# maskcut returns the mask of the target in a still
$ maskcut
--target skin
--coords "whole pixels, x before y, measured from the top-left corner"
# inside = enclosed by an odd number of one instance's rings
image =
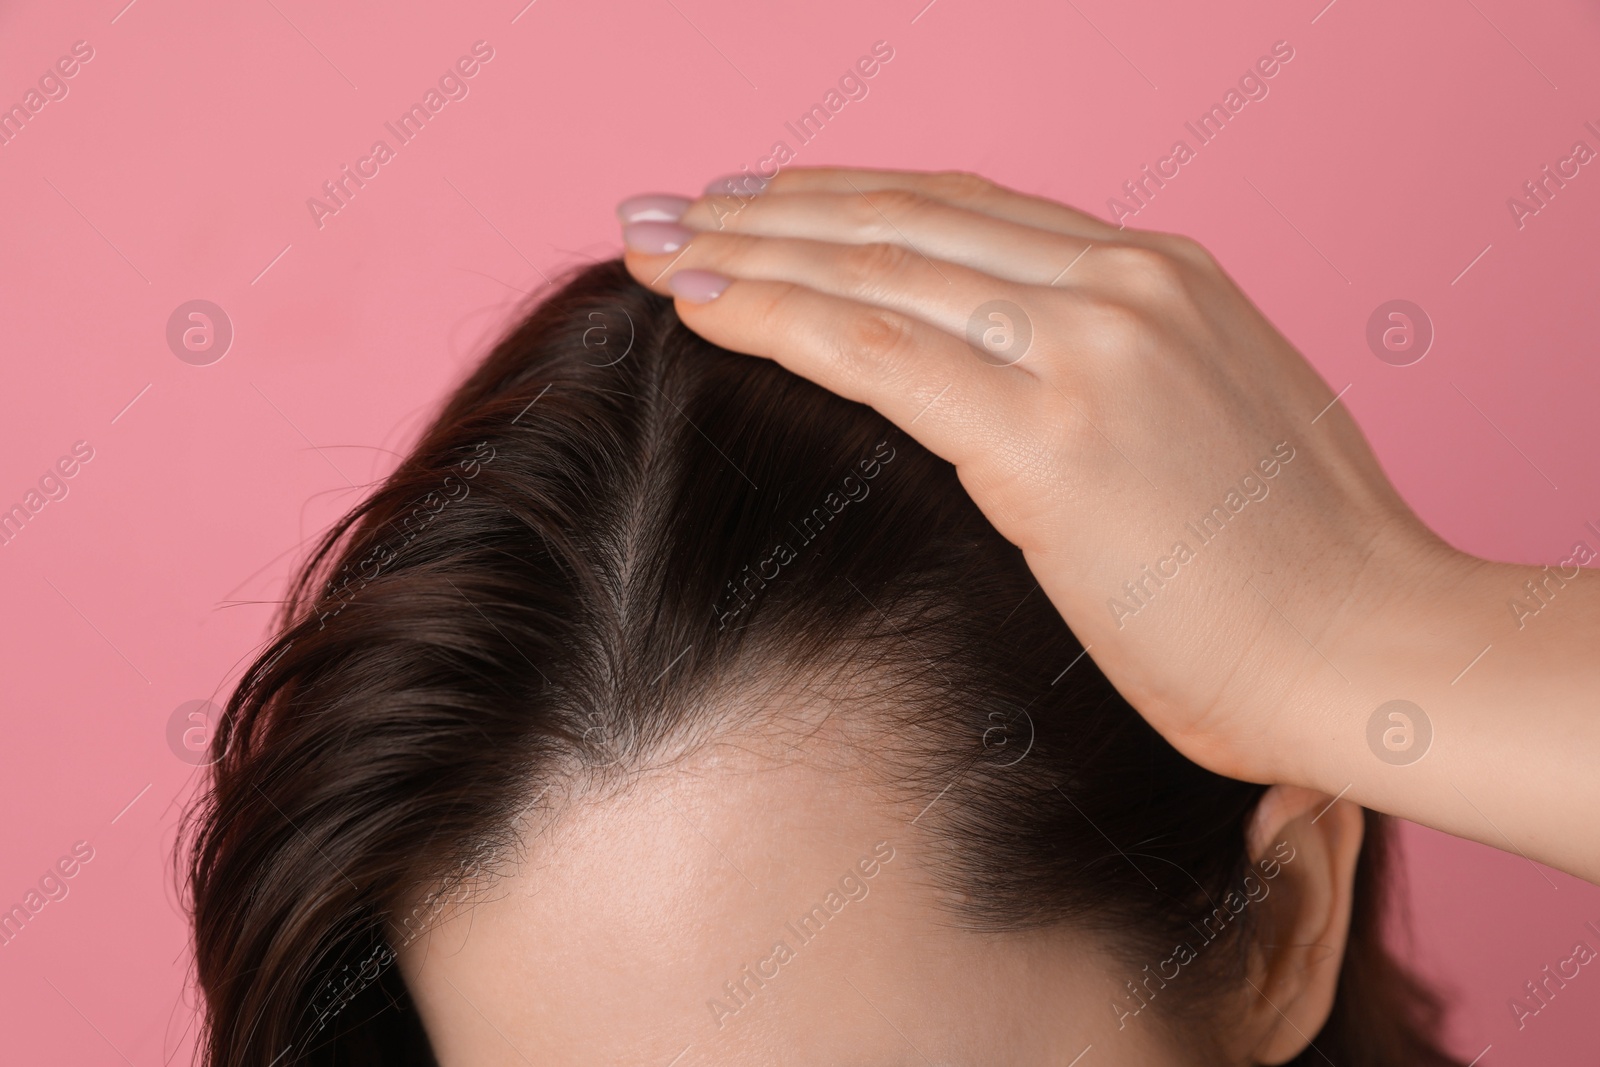
[[[758,195],[716,195],[683,202],[687,244],[664,255],[641,250],[638,229],[625,229],[629,271],[659,293],[677,295],[698,270],[732,279],[717,296],[677,297],[678,314],[691,329],[725,348],[765,358],[878,411],[956,467],[964,487],[999,531],[1022,549],[1040,586],[1122,693],[1182,753],[1221,775],[1319,790],[1600,881],[1600,654],[1600,582],[1574,564],[1546,569],[1485,561],[1452,548],[1426,528],[1394,491],[1354,421],[1333,392],[1198,243],[1182,236],[1112,227],[1068,206],[1010,191],[973,175],[825,169],[785,169]],[[1246,506],[1128,616],[1111,608],[1131,581],[1194,537],[1187,529],[1282,444],[1293,450],[1264,499]],[[1022,308],[1033,342],[1015,363],[982,358],[965,337],[975,309],[997,298]],[[1399,698],[1420,707],[1433,737],[1421,747],[1418,715],[1393,721],[1379,708]],[[1401,763],[1368,738],[1372,719],[1399,750],[1423,756]],[[1529,581],[1544,594],[1537,618],[1517,617],[1510,599],[1532,603]]]
[[[1361,820],[1359,807],[1306,790],[1270,790],[1249,830],[1253,855],[1287,857],[1257,902],[1262,932],[1246,982],[1219,997],[1216,1033],[1177,1032],[1162,1023],[1160,991],[1146,1010],[1120,1017],[1111,1004],[1132,1005],[1122,986],[1161,956],[1129,964],[1098,939],[1067,928],[995,936],[957,927],[931,875],[934,861],[915,824],[920,804],[898,802],[864,785],[860,750],[826,729],[780,739],[770,732],[729,737],[622,779],[622,789],[580,790],[546,824],[526,827],[523,859],[400,950],[399,965],[443,1067],[553,1063],[615,1067],[692,1067],[718,1064],[985,1067],[1072,1063],[1092,1045],[1092,1063],[1112,1066],[1281,1063],[1299,1053],[1328,1016],[1345,945]],[[807,941],[788,929],[848,873],[856,875],[834,902],[837,909]],[[772,960],[779,939],[793,954],[762,965],[768,977],[740,1007],[724,990],[745,965]],[[1204,980],[1197,971],[1181,971],[1174,982]]]

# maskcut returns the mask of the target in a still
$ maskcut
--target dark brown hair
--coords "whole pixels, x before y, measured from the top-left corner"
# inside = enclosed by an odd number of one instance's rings
[[[918,807],[940,796],[917,825],[947,860],[938,877],[966,894],[957,922],[1008,931],[1069,922],[1112,935],[1129,962],[1129,976],[1216,928],[1219,941],[1151,1004],[1152,1014],[1196,1041],[1218,1025],[1197,1006],[1239,989],[1255,922],[1249,909],[1230,925],[1219,905],[1253,873],[1244,828],[1264,788],[1205,772],[1162,740],[1104,678],[1038,588],[1018,551],[993,531],[947,465],[877,415],[764,361],[723,351],[685,329],[669,302],[638,286],[616,261],[585,268],[511,330],[453,395],[396,472],[326,534],[285,599],[279,632],[240,679],[214,741],[214,781],[190,815],[187,855],[207,1066],[434,1063],[392,956],[432,913],[402,910],[426,886],[435,905],[518,847],[517,816],[563,775],[616,776],[667,741],[707,730],[707,708],[772,676],[866,682],[874,698],[849,712],[882,723],[882,776]],[[1382,941],[1389,867],[1387,822],[1368,813],[1346,958],[1331,1019],[1296,1063],[1376,1067],[1456,1064],[1435,1045],[1439,1002],[1396,963]]]

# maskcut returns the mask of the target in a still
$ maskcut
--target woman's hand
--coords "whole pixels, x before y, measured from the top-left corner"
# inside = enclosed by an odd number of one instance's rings
[[[1260,781],[1278,780],[1293,768],[1279,740],[1285,700],[1308,683],[1341,683],[1316,650],[1361,616],[1357,595],[1417,566],[1436,545],[1393,492],[1351,419],[1326,385],[1197,243],[1181,237],[1113,228],[1068,207],[1011,192],[969,175],[790,169],[758,196],[713,196],[689,204],[680,221],[634,223],[625,231],[630,271],[659,292],[684,292],[708,271],[737,280],[711,302],[679,299],[678,310],[690,328],[726,348],[767,357],[846,397],[869,404],[957,468],[963,485],[1001,533],[1022,549],[1042,588],[1118,688],[1180,750],[1220,773]]]
[[[1213,771],[1248,780],[1312,785],[1501,845],[1452,796],[1448,815],[1415,802],[1416,784],[1395,784],[1393,764],[1367,745],[1368,715],[1389,699],[1445,691],[1443,681],[1494,636],[1476,636],[1492,617],[1446,606],[1440,591],[1466,591],[1503,611],[1495,567],[1446,547],[1403,504],[1336,395],[1198,243],[1181,236],[1114,228],[1074,209],[965,175],[817,169],[784,171],[758,194],[636,198],[621,205],[629,271],[656,291],[674,294],[684,323],[719,346],[763,357],[878,411],[956,467],[963,485],[1000,532],[1021,548],[1040,586],[1121,692],[1179,750]],[[1432,634],[1397,658],[1397,631]]]

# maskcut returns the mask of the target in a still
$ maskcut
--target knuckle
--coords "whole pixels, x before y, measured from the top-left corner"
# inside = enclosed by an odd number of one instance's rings
[[[886,279],[899,277],[909,269],[911,254],[902,246],[885,242],[872,242],[864,244],[850,246],[843,252],[841,266],[848,283],[853,290],[879,289]]]
[[[887,220],[901,219],[921,213],[931,205],[931,201],[918,192],[905,189],[885,189],[864,194],[865,202],[860,204],[861,218],[865,228],[874,233],[882,231]]]
[[[1172,235],[1174,254],[1194,265],[1207,270],[1218,270],[1218,264],[1215,258],[1206,247],[1197,240],[1186,235]]]
[[[1141,245],[1126,245],[1112,250],[1118,274],[1125,280],[1129,289],[1134,292],[1159,299],[1169,299],[1185,295],[1187,291],[1183,280],[1183,267],[1174,256],[1158,248]]]
[[[1144,351],[1154,339],[1154,327],[1146,314],[1127,304],[1109,301],[1100,301],[1093,306],[1086,323],[1088,338],[1095,349],[1106,354],[1117,356]]]
[[[913,324],[904,316],[881,308],[867,307],[855,313],[845,327],[837,355],[841,361],[868,371],[881,369],[884,364],[893,362],[912,345]]]
[[[1157,247],[1142,245],[1123,245],[1110,250],[1121,271],[1131,276],[1141,278],[1162,278],[1174,275],[1178,267],[1169,254]]]
[[[993,191],[995,187],[993,183],[977,174],[965,171],[953,170],[938,172],[929,176],[927,186],[932,195],[951,200],[966,200],[979,198]]]
[[[1206,272],[1215,273],[1221,271],[1218,263],[1208,250],[1197,240],[1184,234],[1150,232],[1148,235],[1153,245],[1169,256],[1181,266]]]

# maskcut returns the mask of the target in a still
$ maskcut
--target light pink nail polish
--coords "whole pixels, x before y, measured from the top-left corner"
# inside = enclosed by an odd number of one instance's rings
[[[694,303],[704,303],[715,299],[723,293],[732,279],[714,272],[694,269],[687,269],[676,273],[668,281],[668,288],[677,296]]]
[[[616,209],[619,218],[624,224],[639,222],[677,222],[692,202],[689,198],[668,194],[645,194],[628,198],[621,202]]]
[[[678,252],[694,235],[694,231],[673,222],[655,221],[643,221],[626,224],[621,232],[627,249],[648,254],[661,254]]]
[[[744,197],[751,197],[759,194],[765,190],[769,183],[768,179],[746,173],[737,173],[720,177],[707,184],[705,191],[707,195],[728,195]]]

